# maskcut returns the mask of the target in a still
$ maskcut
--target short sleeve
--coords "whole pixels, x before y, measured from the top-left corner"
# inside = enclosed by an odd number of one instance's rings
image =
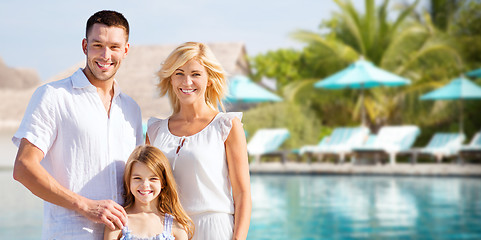
[[[239,118],[237,119],[242,120],[243,113],[241,112],[231,112],[227,113],[220,113],[222,114],[221,118],[219,122],[220,124],[220,128],[222,136],[222,140],[225,142],[233,126],[232,121],[235,118]]]
[[[31,143],[37,147],[46,155],[56,138],[57,124],[55,110],[55,94],[47,84],[38,88],[33,94],[19,128],[12,138],[13,143],[18,147],[19,147],[21,139],[26,138]]]
[[[146,135],[149,139],[150,143],[153,144],[155,140],[156,136],[157,137],[161,122],[162,122],[162,120],[157,118],[152,117],[148,120],[147,125],[147,130]]]

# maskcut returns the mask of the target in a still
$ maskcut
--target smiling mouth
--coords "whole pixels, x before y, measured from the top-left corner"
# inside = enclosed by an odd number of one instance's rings
[[[184,93],[189,94],[194,92],[198,89],[181,89],[183,88],[179,89]]]
[[[151,190],[147,190],[141,191],[143,190],[138,190],[137,192],[142,195],[147,195],[153,193],[153,191]]]
[[[113,65],[113,63],[107,63],[103,64],[98,62],[96,62],[98,66],[102,69],[106,69]]]

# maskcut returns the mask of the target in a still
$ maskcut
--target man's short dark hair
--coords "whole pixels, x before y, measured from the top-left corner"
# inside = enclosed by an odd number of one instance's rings
[[[88,38],[89,31],[90,31],[95,23],[98,23],[103,24],[109,27],[119,27],[124,29],[126,34],[127,42],[129,38],[129,25],[127,20],[122,14],[115,11],[107,10],[103,10],[98,12],[97,12],[90,17],[87,22],[86,29],[86,38]]]

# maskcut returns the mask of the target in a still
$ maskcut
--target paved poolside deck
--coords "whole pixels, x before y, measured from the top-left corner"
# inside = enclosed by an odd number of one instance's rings
[[[467,164],[445,163],[438,164],[436,163],[428,163],[413,164],[407,163],[398,163],[394,165],[387,164],[379,165],[374,164],[370,165],[354,165],[350,163],[339,164],[331,163],[303,163],[289,162],[285,164],[278,162],[268,162],[259,164],[251,163],[250,166],[250,170],[251,174],[323,174],[330,175],[334,174],[343,175],[389,175],[412,176],[452,176],[475,177],[481,177],[481,164]]]

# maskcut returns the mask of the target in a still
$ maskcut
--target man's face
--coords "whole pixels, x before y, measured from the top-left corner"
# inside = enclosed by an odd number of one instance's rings
[[[122,61],[127,55],[129,45],[127,42],[127,37],[124,29],[119,27],[109,27],[103,24],[95,23],[88,34],[86,39],[84,39],[82,43],[83,50],[87,57],[86,67],[85,67],[84,71],[88,79],[92,82],[112,80]]]

